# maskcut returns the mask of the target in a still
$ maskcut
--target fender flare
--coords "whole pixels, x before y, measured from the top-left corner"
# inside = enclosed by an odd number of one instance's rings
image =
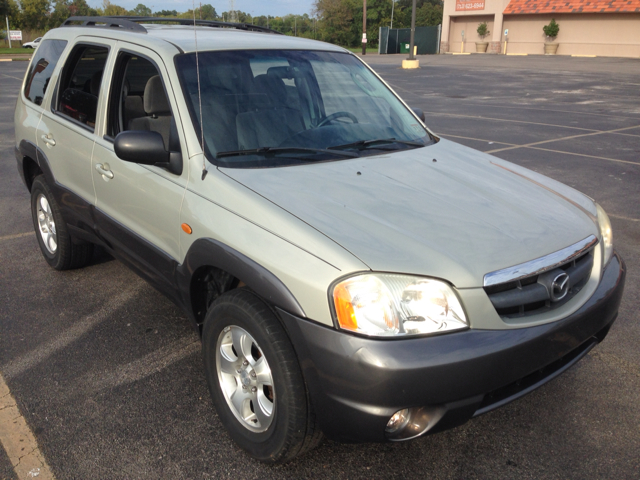
[[[34,143],[23,139],[21,140],[19,145],[16,149],[16,154],[19,165],[20,174],[24,181],[26,186],[30,189],[24,168],[24,158],[28,157],[36,162],[44,174],[47,181],[50,186],[55,186],[56,184],[55,178],[49,164],[46,154]]]
[[[191,280],[194,274],[200,267],[209,266],[221,269],[241,280],[256,293],[271,304],[300,317],[306,318],[306,314],[292,293],[277,276],[250,258],[238,251],[212,238],[200,238],[191,245],[183,263],[177,269],[178,283],[186,304],[190,305]]]

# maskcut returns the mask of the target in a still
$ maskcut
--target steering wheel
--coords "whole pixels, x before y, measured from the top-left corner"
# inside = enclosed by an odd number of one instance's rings
[[[334,120],[339,118],[346,117],[350,119],[354,124],[358,124],[358,120],[356,116],[348,112],[344,111],[340,111],[329,115],[317,125],[316,129],[317,128],[321,127],[329,123]]]

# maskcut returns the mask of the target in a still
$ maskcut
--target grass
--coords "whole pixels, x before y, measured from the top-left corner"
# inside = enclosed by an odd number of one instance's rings
[[[357,53],[362,53],[362,47],[358,47],[354,48],[350,47],[344,47],[346,48],[352,52]],[[367,54],[379,53],[378,52],[378,48],[367,48],[366,50]]]
[[[15,47],[13,48],[0,48],[0,54],[30,54],[35,50],[28,48],[24,48],[20,47],[16,48]]]

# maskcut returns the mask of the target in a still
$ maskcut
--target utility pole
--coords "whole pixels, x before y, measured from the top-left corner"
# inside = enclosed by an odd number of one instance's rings
[[[367,42],[366,33],[366,0],[363,0],[363,22],[362,49],[362,55],[366,55],[366,46]]]
[[[415,34],[416,12],[416,0],[413,0],[412,11],[411,27],[410,40],[410,53],[409,60],[415,60],[414,50],[415,38]]]
[[[7,28],[7,36],[9,43],[9,48],[12,48],[11,43],[10,33],[9,26],[8,16],[5,16]]]
[[[392,0],[392,7],[391,18],[391,22],[390,29],[394,28],[393,27],[393,20],[394,12],[395,0]]]

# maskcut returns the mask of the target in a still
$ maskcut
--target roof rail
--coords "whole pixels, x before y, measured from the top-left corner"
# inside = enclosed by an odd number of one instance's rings
[[[195,19],[195,22],[191,19],[168,17],[151,17],[133,16],[129,17],[125,16],[117,16],[111,18],[126,19],[132,22],[154,23],[161,22],[170,22],[190,26],[195,24],[201,26],[206,26],[222,28],[231,28],[268,33],[281,34],[281,33],[268,28],[246,23],[237,23]]]
[[[176,23],[189,26],[195,25],[222,28],[231,28],[249,31],[254,31],[268,33],[281,34],[281,33],[265,27],[244,23],[236,23],[207,20],[196,20],[181,18],[159,17],[129,16],[89,17],[78,17],[69,17],[60,27],[77,26],[87,26],[107,28],[111,27],[122,28],[131,31],[142,33],[146,33],[148,30],[138,23]]]
[[[102,17],[98,16],[94,17],[84,16],[73,16],[75,17],[70,17],[61,24],[60,27],[69,27],[86,26],[102,28],[122,28],[126,30],[141,33],[147,33],[147,30],[142,26],[123,17]]]

